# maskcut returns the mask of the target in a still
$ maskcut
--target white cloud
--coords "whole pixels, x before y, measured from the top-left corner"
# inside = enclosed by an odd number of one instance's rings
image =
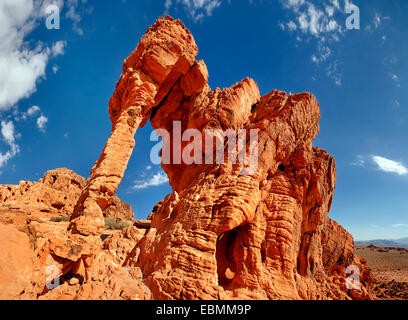
[[[394,65],[398,63],[398,58],[396,56],[392,55],[391,57],[385,57],[384,59],[384,63],[387,65]]]
[[[358,156],[358,159],[354,162],[351,163],[352,166],[361,166],[361,167],[365,166],[366,162],[361,156]]]
[[[337,60],[332,63],[326,68],[326,72],[327,76],[333,80],[335,84],[339,87],[342,85],[343,69],[341,61]]]
[[[283,5],[287,8],[291,8],[295,10],[298,10],[299,7],[305,3],[305,0],[285,0],[287,1],[282,1]]]
[[[399,81],[399,77],[397,75],[393,74],[392,76],[391,74],[391,78],[395,81]]]
[[[393,227],[396,228],[408,228],[408,224],[394,224]]]
[[[67,0],[67,11],[65,15],[65,17],[72,20],[73,24],[73,30],[77,33],[82,36],[84,34],[83,29],[79,27],[79,24],[81,20],[81,16],[78,12],[79,0]],[[84,3],[88,2],[86,0],[82,0],[83,4]]]
[[[24,40],[35,28],[38,24],[39,19],[43,19],[45,15],[45,8],[52,0],[1,0],[0,5],[0,111],[8,110],[20,100],[28,97],[36,91],[37,82],[44,77],[47,64],[50,58],[63,53],[65,42],[58,41],[50,48],[39,42],[33,45]],[[51,2],[61,6],[63,5],[63,0],[58,0]]]
[[[32,116],[37,113],[40,112],[40,108],[37,106],[33,106],[29,108],[26,113],[27,113],[28,116]]]
[[[45,20],[48,15],[45,9],[50,5],[55,5],[59,7],[61,13],[64,5],[64,0],[0,0],[0,112],[12,110],[12,114],[8,118],[14,117],[15,121],[25,120],[40,113],[40,108],[36,106],[31,107],[25,112],[19,112],[17,104],[20,100],[30,97],[37,89],[37,83],[46,77],[46,68],[50,60],[65,53],[66,41],[58,41],[52,44],[46,44],[40,41],[29,39],[29,35],[39,26],[45,27]],[[0,153],[0,167],[4,166],[7,162],[19,152],[19,146],[11,140],[12,136],[14,140],[22,135],[14,133],[14,123],[1,121],[2,139],[9,145],[10,150],[5,153]],[[80,19],[77,9],[80,1],[72,0],[67,0],[68,18],[72,20],[75,29]],[[42,114],[37,120],[37,127],[44,132],[48,119]],[[54,73],[58,72],[58,68],[55,64],[53,68]],[[89,14],[92,10],[87,9],[82,11]],[[84,5],[88,0],[80,0]]]
[[[377,165],[380,170],[386,172],[391,173],[395,173],[399,175],[404,175],[408,174],[408,169],[400,162],[399,162],[382,157],[380,156],[374,155],[373,154],[372,159]]]
[[[52,69],[54,74],[56,74],[57,73],[59,69],[58,65],[53,65]]]
[[[1,168],[12,158],[18,153],[10,149],[10,151],[6,152],[5,154],[1,153],[0,154],[0,168]]]
[[[14,125],[12,121],[1,121],[1,134],[3,139],[10,148],[10,150],[5,153],[6,154],[0,153],[0,168],[1,168],[12,158],[19,152],[19,147],[15,142],[17,135],[16,136]]]
[[[394,74],[390,74],[391,79],[395,82],[396,86],[398,87],[402,86],[400,84],[400,79],[398,75]]]
[[[14,125],[12,121],[6,122],[7,121],[2,121],[1,124],[1,133],[3,138],[6,142],[8,145],[12,146],[15,142],[15,132]]]
[[[326,3],[312,3],[311,1],[303,0],[279,0],[284,8],[291,11],[293,16],[290,21],[291,25],[290,30],[294,30],[299,29],[302,36],[310,36],[325,42],[330,38],[333,40],[337,40],[340,34],[344,31],[339,22],[334,17],[336,13],[340,11],[340,6],[337,0],[326,1]]]
[[[365,30],[372,32],[376,29],[378,29],[380,26],[382,22],[382,18],[379,13],[375,13],[374,19],[373,19],[372,23],[366,26]]]
[[[384,34],[381,38],[382,42],[381,40],[381,45],[383,45],[387,39],[387,36],[385,35]]]
[[[48,121],[48,118],[43,115],[41,115],[41,116],[37,118],[37,126],[40,131],[44,133],[45,133],[46,125]]]
[[[317,64],[321,62],[326,61],[331,55],[331,50],[328,46],[321,44],[319,44],[318,49],[318,55],[314,54],[312,56],[311,60]]]
[[[52,56],[55,57],[59,55],[63,55],[65,52],[65,48],[67,44],[67,42],[65,41],[58,41],[52,46],[51,50]]]
[[[34,105],[29,108],[28,108],[26,112],[19,112],[17,108],[16,107],[13,113],[14,117],[14,119],[17,121],[21,121],[21,120],[25,121],[29,118],[33,117],[35,115],[40,113],[41,111],[40,107],[36,105]]]
[[[379,14],[377,12],[374,19],[374,27],[377,28],[380,26],[381,22],[381,18]]]
[[[181,4],[190,16],[196,22],[200,21],[207,16],[211,16],[214,10],[221,5],[222,1],[220,0],[175,0],[174,2],[171,0],[165,0],[165,9],[167,13],[171,8],[173,6],[177,4]]]
[[[288,11],[288,20],[290,21],[285,23],[281,22],[279,24],[282,30],[294,33],[297,41],[304,41],[309,43],[316,44],[316,51],[311,57],[311,61],[317,64],[324,62],[330,63],[326,68],[326,75],[334,81],[337,86],[341,86],[343,73],[342,70],[342,65],[340,61],[328,62],[329,58],[332,57],[333,50],[330,48],[334,43],[339,42],[346,30],[343,26],[345,23],[346,16],[343,9],[352,3],[347,0],[341,0],[344,5],[344,7],[341,6],[339,0],[316,1],[306,0],[279,0],[283,8]]]
[[[297,28],[297,26],[295,22],[291,21],[290,20],[287,24],[288,29],[292,31],[295,31]]]
[[[135,190],[145,189],[150,187],[163,185],[169,181],[165,173],[157,172],[154,176],[147,180],[143,181],[144,180],[139,180],[135,181],[133,188]]]

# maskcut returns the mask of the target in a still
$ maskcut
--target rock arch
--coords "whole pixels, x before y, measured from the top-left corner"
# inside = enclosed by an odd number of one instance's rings
[[[120,184],[135,143],[134,138],[135,131],[150,119],[153,129],[163,128],[170,132],[174,121],[181,121],[182,130],[192,127],[202,132],[206,129],[258,130],[258,169],[254,175],[241,175],[242,164],[161,164],[168,176],[173,192],[157,205],[150,217],[150,228],[125,260],[127,266],[141,267],[144,282],[148,285],[155,299],[190,299],[261,298],[309,299],[346,297],[340,284],[342,275],[335,278],[331,271],[347,266],[334,266],[341,256],[347,256],[350,264],[354,258],[352,237],[343,229],[327,217],[335,189],[336,172],[334,158],[323,150],[311,146],[319,131],[320,109],[315,97],[311,93],[289,94],[276,90],[262,97],[254,80],[247,78],[226,89],[211,90],[208,84],[208,71],[203,61],[195,61],[198,50],[193,37],[180,21],[167,17],[158,19],[142,38],[135,51],[124,61],[122,74],[109,104],[109,112],[113,125],[111,134],[99,159],[95,165],[71,217],[70,231],[84,235],[99,235],[104,224],[102,211]],[[217,269],[217,243],[221,255]],[[220,242],[222,234],[226,235],[226,243]],[[224,275],[221,283],[216,280]]]

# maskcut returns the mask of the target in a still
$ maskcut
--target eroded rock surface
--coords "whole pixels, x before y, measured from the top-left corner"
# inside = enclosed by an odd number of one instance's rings
[[[84,178],[67,169],[56,169],[47,172],[38,182],[22,181],[17,185],[0,185],[0,228],[2,236],[0,240],[0,290],[2,299],[143,299],[151,297],[150,291],[141,281],[141,272],[136,268],[129,269],[121,266],[121,257],[132,250],[140,237],[132,236],[143,234],[144,230],[131,227],[122,231],[104,230],[103,237],[74,235],[67,231],[69,218],[85,184]],[[123,220],[130,220],[129,225],[134,219],[132,208],[114,195],[102,215]],[[54,278],[58,278],[59,286],[53,288]],[[51,290],[47,287],[47,283],[51,284]]]
[[[47,172],[44,177],[37,182],[25,181],[20,181],[19,185],[0,185],[0,210],[7,208],[18,211],[27,211],[42,212],[50,214],[59,214],[65,216],[71,215],[85,185],[86,180],[71,170],[64,168],[59,168]],[[127,204],[114,195],[109,200],[103,211],[103,216],[132,221],[134,220],[134,214],[131,206]]]
[[[114,94],[109,103],[109,112],[113,125],[111,134],[99,159],[91,170],[91,174],[82,193],[71,218],[70,230],[85,235],[95,235],[100,234],[104,226],[103,213],[111,198],[115,193],[122,179],[130,157],[135,144],[134,137],[137,128],[144,125],[150,117],[153,107],[158,105],[167,94],[176,80],[190,68],[198,51],[197,47],[192,36],[180,21],[169,19],[159,19],[147,32],[142,38],[134,52],[123,62],[123,73],[118,83]]]
[[[44,280],[27,280],[32,293],[43,299],[65,298],[70,299],[370,299],[370,274],[362,260],[354,254],[354,244],[351,235],[327,216],[333,200],[336,178],[335,160],[325,151],[311,146],[319,131],[320,109],[315,97],[311,93],[289,94],[276,90],[262,97],[254,80],[247,78],[228,88],[211,90],[208,84],[208,71],[203,61],[195,61],[198,50],[191,34],[180,21],[167,17],[158,20],[145,34],[134,52],[124,61],[122,74],[109,104],[110,117],[113,124],[111,135],[88,180],[81,181],[75,209],[70,201],[56,210],[73,210],[68,230],[57,231],[38,222],[35,234],[41,238],[35,253],[41,266],[55,264],[65,281],[56,289],[44,291]],[[162,138],[172,146],[168,150],[172,159],[190,151],[189,141],[183,141],[177,149],[172,145],[175,138],[174,121],[178,122],[181,130],[196,129],[204,137],[205,129],[231,130],[234,134],[241,130],[258,132],[257,165],[251,175],[246,171],[248,163],[193,164],[189,163],[161,163],[168,176],[173,192],[155,206],[147,221],[136,222],[135,226],[104,236],[103,212],[112,204],[112,198],[122,179],[134,145],[134,135],[138,127],[144,125],[150,118],[153,129],[170,131],[170,136]],[[347,284],[347,273],[351,265],[360,274],[361,288],[352,290]],[[250,135],[246,135],[247,146],[251,145]],[[224,149],[224,158],[228,159],[228,150]],[[207,151],[202,151],[201,158],[208,156]]]

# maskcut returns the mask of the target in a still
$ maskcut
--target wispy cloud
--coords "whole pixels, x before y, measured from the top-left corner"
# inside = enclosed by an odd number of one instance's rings
[[[398,87],[402,86],[400,84],[400,79],[398,75],[394,74],[390,74],[390,77],[394,82],[397,87]]]
[[[51,53],[53,57],[57,57],[57,56],[65,54],[65,48],[67,44],[67,42],[65,41],[58,41],[52,46],[51,51]]]
[[[74,30],[80,33],[78,26],[82,14],[91,12],[90,8],[85,8],[87,0],[0,0],[0,112],[7,112],[13,109],[12,116],[16,122],[37,116],[36,124],[39,130],[44,133],[48,118],[41,113],[38,106],[33,106],[25,112],[19,112],[17,105],[21,100],[29,97],[36,92],[38,83],[46,78],[46,70],[49,62],[58,56],[65,54],[67,42],[61,40],[48,44],[41,41],[34,41],[29,38],[35,29],[42,25],[48,15],[46,8],[50,5],[55,5],[62,11],[66,5],[66,18],[72,21]],[[11,149],[5,153],[0,153],[0,167],[4,166],[7,162],[19,152],[19,148],[15,141],[20,135],[15,133],[13,121],[1,121],[2,137]],[[55,64],[52,69],[55,74],[58,68]],[[14,142],[10,141],[11,131],[14,136]],[[79,10],[80,4],[84,6]]]
[[[354,166],[358,166],[362,167],[365,166],[366,162],[365,157],[361,155],[358,155],[356,160],[350,163],[350,165]]]
[[[408,174],[408,169],[400,162],[399,162],[379,156],[373,154],[372,159],[377,165],[379,170],[390,173],[395,173],[399,175],[404,175]]]
[[[365,27],[365,30],[370,32],[374,32],[377,29],[383,24],[385,20],[390,20],[390,17],[388,16],[383,16],[379,13],[377,11],[374,15],[372,22]]]
[[[302,41],[316,46],[315,53],[312,54],[311,61],[317,65],[324,65],[327,76],[332,79],[337,86],[342,86],[343,70],[343,65],[339,58],[334,56],[335,51],[332,47],[344,37],[347,31],[346,23],[346,19],[351,15],[346,12],[354,12],[354,8],[359,8],[350,0],[327,0],[323,1],[301,0],[279,0],[280,4],[288,13],[286,17],[286,21],[279,21],[279,25],[281,29],[295,36],[297,41]],[[376,13],[371,23],[365,27],[365,30],[372,33],[382,25],[384,21],[391,18]],[[382,43],[386,41],[386,36],[382,36]]]
[[[41,113],[41,110],[39,106],[35,105],[29,107],[26,112],[20,112],[16,107],[13,112],[14,120],[17,121],[25,121],[31,118],[40,113]]]
[[[325,41],[329,38],[338,41],[338,37],[343,31],[341,24],[335,19],[335,13],[340,10],[340,6],[338,0],[332,0],[328,1],[324,4],[316,4],[306,0],[279,0],[284,8],[292,11],[294,15],[293,19],[283,25],[283,29],[288,29],[292,31],[298,30],[302,36],[311,36],[323,41]]]
[[[16,143],[17,133],[16,135],[14,124],[12,121],[1,121],[1,134],[2,138],[9,147],[10,149],[5,153],[0,153],[0,168],[2,168],[9,160],[15,156],[16,156],[19,151],[19,147]]]
[[[330,57],[332,53],[330,48],[327,46],[320,43],[318,47],[318,52],[319,53],[313,54],[311,58],[314,63],[318,64],[321,62],[325,61]]]
[[[1,123],[1,131],[2,137],[8,145],[12,146],[15,142],[15,134],[14,125],[12,121],[7,121],[9,122],[3,121]]]
[[[301,41],[310,42],[314,40],[316,43],[316,51],[311,57],[311,61],[318,65],[326,61],[326,75],[333,80],[337,86],[342,86],[343,68],[341,61],[337,59],[329,61],[333,54],[331,47],[333,44],[339,42],[346,30],[343,26],[346,17],[344,9],[352,4],[349,0],[330,0],[322,2],[313,2],[309,0],[279,0],[283,8],[289,12],[288,22],[279,22],[279,25],[282,30],[295,35],[297,41]]]
[[[48,121],[48,118],[43,115],[41,115],[41,116],[37,118],[37,126],[40,131],[44,133],[45,133],[46,129],[46,125]]]
[[[135,181],[135,183],[132,188],[135,190],[145,189],[151,187],[163,185],[169,181],[165,173],[157,172],[159,173],[154,174],[151,178],[144,180],[139,180]]]
[[[170,10],[170,9],[176,5],[182,5],[191,18],[196,22],[202,21],[205,16],[211,16],[214,10],[221,5],[222,1],[220,0],[173,0],[175,1],[169,0],[165,0],[165,10],[167,14]]]
[[[341,61],[339,60],[337,60],[333,62],[326,67],[326,72],[327,76],[333,80],[336,85],[340,87],[342,83],[343,73],[343,65]]]
[[[30,117],[40,112],[40,107],[39,107],[35,105],[29,108],[28,109],[25,115],[25,116],[29,116]]]
[[[29,107],[26,112],[19,112],[16,108],[13,113],[15,122],[26,121],[35,117],[36,117],[36,123],[37,127],[41,132],[45,133],[46,125],[48,121],[48,118],[41,112],[41,108],[36,105],[32,105],[34,106]]]
[[[377,155],[358,155],[356,160],[349,165],[361,167],[366,167],[370,169],[374,169],[382,171],[388,173],[392,173],[397,174],[402,176],[408,174],[408,169],[403,163]]]
[[[0,111],[8,110],[20,100],[28,97],[36,91],[36,87],[38,80],[44,78],[47,64],[50,59],[64,53],[65,42],[59,41],[50,47],[38,42],[30,47],[28,42],[24,39],[35,29],[38,20],[44,17],[45,13],[44,7],[50,1],[42,0],[37,1],[27,0],[22,0],[18,1],[10,0],[2,0],[0,3],[0,81],[1,85],[0,90]],[[57,4],[62,5],[63,1],[55,1]]]
[[[394,224],[393,227],[396,228],[408,228],[408,224]]]
[[[79,22],[80,23],[82,19],[82,14],[81,16],[79,5],[80,7],[80,1],[83,5],[87,3],[87,0],[67,0],[66,4],[67,6],[67,10],[65,16],[67,18],[71,20],[72,21],[72,25],[73,31],[82,36],[84,33],[83,29],[79,26]],[[84,14],[85,13],[90,13],[93,11],[93,7],[90,7],[90,8],[82,10]]]
[[[398,58],[394,55],[389,56],[391,57],[385,57],[384,59],[384,63],[387,65],[394,65],[398,63]]]

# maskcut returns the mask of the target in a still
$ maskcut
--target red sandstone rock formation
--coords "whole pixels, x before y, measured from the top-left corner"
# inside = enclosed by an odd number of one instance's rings
[[[17,299],[30,281],[32,276],[32,271],[34,267],[35,261],[33,250],[28,238],[24,233],[16,230],[13,226],[0,223],[0,232],[1,236],[0,247],[0,299]]]
[[[91,170],[91,174],[81,195],[71,219],[70,229],[74,232],[86,235],[92,234],[96,235],[100,233],[104,225],[102,213],[117,189],[122,179],[134,146],[134,135],[138,127],[143,125],[148,121],[153,107],[158,105],[173,86],[174,82],[190,68],[198,51],[192,36],[180,21],[169,19],[159,19],[147,32],[143,37],[134,52],[123,62],[123,73],[117,85],[116,90],[109,104],[109,111],[113,125],[111,134],[99,159]]]
[[[198,51],[192,36],[179,20],[159,19],[147,32],[136,49],[124,62],[123,73],[108,107],[113,125],[111,136],[82,191],[77,203],[70,222],[71,233],[66,231],[67,222],[60,227],[34,220],[25,234],[34,239],[36,260],[31,268],[34,279],[26,279],[23,297],[83,299],[328,299],[360,299],[370,297],[366,287],[370,282],[369,273],[360,259],[355,255],[352,237],[340,226],[327,217],[333,198],[336,178],[335,159],[324,151],[311,146],[319,130],[320,107],[311,93],[289,94],[275,90],[261,98],[256,82],[247,78],[228,88],[211,90],[207,82],[208,72],[203,61],[194,61]],[[180,121],[182,130],[193,128],[204,134],[205,129],[258,130],[257,171],[250,175],[244,174],[244,163],[228,164],[162,164],[174,191],[155,206],[147,221],[138,222],[132,227],[103,237],[103,212],[108,206],[123,176],[134,145],[134,134],[150,117],[153,128],[168,130],[171,134],[169,142],[173,141],[173,121]],[[50,291],[44,288],[44,268],[48,265],[56,265],[63,280],[62,286]],[[346,283],[346,268],[354,263],[361,274],[361,290],[348,290]],[[183,142],[178,150],[170,149],[172,158],[188,149],[188,142]],[[72,205],[56,206],[60,211]],[[24,286],[20,284],[11,297]]]
[[[2,235],[0,239],[0,299],[139,299],[150,298],[150,291],[141,281],[141,272],[134,268],[130,271],[121,267],[120,255],[132,250],[140,236],[141,231],[134,227],[129,228],[124,232],[120,231],[104,230],[106,243],[99,237],[83,237],[66,232],[68,225],[68,215],[71,214],[85,184],[84,178],[67,169],[56,169],[47,172],[45,176],[37,182],[22,181],[17,185],[0,185],[0,231]],[[124,220],[134,221],[133,209],[114,195],[103,212],[104,216]],[[57,268],[61,286],[51,291],[46,287],[47,281],[53,274],[51,267]]]
[[[38,182],[24,181],[20,181],[19,185],[0,185],[0,206],[18,211],[31,211],[48,213],[61,214],[65,216],[71,215],[82,191],[85,186],[85,179],[72,171],[64,168],[49,171]],[[123,202],[115,195],[109,199],[109,200],[103,212],[103,217],[110,217],[123,220],[134,221],[134,215],[131,206]]]
[[[104,230],[104,240],[99,237],[84,237],[67,232],[68,222],[67,214],[72,212],[86,180],[68,169],[56,169],[46,173],[45,177],[36,182],[22,181],[18,186],[6,185],[0,186],[0,275],[0,299],[145,299],[151,297],[150,291],[141,281],[141,271],[137,268],[123,268],[121,265],[127,255],[145,232],[132,226],[123,231]],[[108,217],[133,221],[134,217],[131,207],[114,196],[103,214]],[[47,280],[54,276],[59,276],[60,286],[52,290],[47,289]]]

